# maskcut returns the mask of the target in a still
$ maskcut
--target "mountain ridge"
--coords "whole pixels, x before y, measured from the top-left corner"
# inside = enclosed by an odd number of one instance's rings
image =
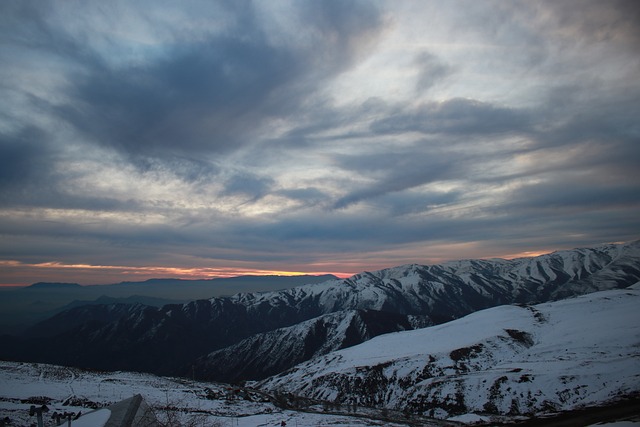
[[[441,324],[480,310],[504,304],[530,304],[555,300],[600,290],[623,288],[640,280],[640,241],[623,244],[615,244],[557,252],[536,257],[511,260],[463,260],[431,265],[413,264],[358,274],[346,279],[338,279],[277,291],[240,293],[233,296],[158,307],[139,307],[115,320],[82,324],[90,315],[90,308],[85,315],[79,310],[68,316],[78,322],[50,339],[48,356],[41,356],[29,341],[22,344],[22,358],[99,369],[137,370],[172,375],[192,375],[196,361],[211,353],[236,344],[253,336],[288,327],[326,315],[354,310],[366,310],[404,316],[421,316],[423,324]],[[295,347],[300,343],[292,342],[288,346]],[[249,356],[237,354],[240,359]],[[302,339],[303,335],[291,339]]]
[[[447,418],[472,413],[490,415],[529,416],[547,411],[568,410],[623,398],[640,392],[640,353],[636,344],[640,341],[640,314],[637,309],[640,298],[640,283],[624,289],[608,290],[535,305],[505,305],[480,311],[448,323],[422,329],[382,335],[361,344],[322,356],[298,365],[278,375],[249,385],[272,392],[289,393],[307,398],[397,410],[407,409],[410,413],[439,418]]]
[[[114,284],[98,285],[61,284],[41,282],[27,287],[3,290],[0,300],[0,334],[6,333],[15,334],[20,332],[40,321],[44,320],[63,310],[75,300],[94,301],[102,297],[123,299],[135,296],[141,302],[150,297],[163,299],[168,303],[183,303],[195,300],[235,294],[242,291],[275,290],[285,289],[307,283],[322,282],[337,277],[329,274],[319,275],[275,276],[240,276],[229,278],[218,278],[202,280],[172,279],[154,279],[138,282],[122,282]]]
[[[378,335],[426,326],[429,322],[423,318],[369,310],[346,310],[320,316],[291,326],[253,335],[235,344],[213,352],[196,360],[193,373],[198,378],[214,378],[218,381],[236,383],[249,379],[261,379],[280,372],[303,361],[363,342]]]

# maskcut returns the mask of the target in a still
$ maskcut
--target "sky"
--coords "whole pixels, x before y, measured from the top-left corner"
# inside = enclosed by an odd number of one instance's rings
[[[334,273],[342,276],[410,263],[429,264],[451,259],[529,256],[556,250],[640,239],[640,3],[633,0],[501,1],[442,0],[365,1],[63,1],[3,0],[0,4],[0,285],[25,285],[43,280],[95,284],[160,277],[204,278],[246,274]]]

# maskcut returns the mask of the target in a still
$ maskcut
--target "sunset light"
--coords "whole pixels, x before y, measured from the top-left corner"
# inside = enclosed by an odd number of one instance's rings
[[[426,264],[464,258],[513,258],[640,237],[640,180],[638,176],[640,96],[638,50],[640,34],[631,3],[589,1],[575,7],[572,2],[366,1],[237,2],[135,3],[8,1],[0,4],[0,112],[0,285],[26,285],[40,280],[99,284],[159,277],[206,278],[239,275],[289,275],[331,272],[339,277],[405,264]]]

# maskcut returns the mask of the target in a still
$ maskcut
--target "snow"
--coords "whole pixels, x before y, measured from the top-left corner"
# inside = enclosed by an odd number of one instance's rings
[[[525,328],[530,326],[530,312],[523,308],[515,306],[502,306],[472,314],[452,322],[428,328],[418,330],[401,332],[379,336],[357,346],[332,353],[326,357],[331,359],[339,357],[332,367],[336,370],[350,369],[363,365],[372,365],[400,359],[421,357],[426,353],[437,353],[468,346],[497,335],[505,335],[505,328]],[[309,364],[318,363],[317,358]],[[525,311],[526,317],[520,316]]]
[[[536,402],[549,402],[560,410],[609,401],[622,394],[640,391],[640,360],[638,346],[640,342],[640,290],[630,288],[622,290],[600,292],[566,300],[529,307],[501,306],[475,313],[449,323],[428,328],[380,336],[360,345],[332,353],[296,367],[289,374],[267,380],[265,386],[303,393],[302,385],[314,384],[307,389],[325,399],[348,398],[321,380],[332,374],[338,373],[352,379],[364,375],[361,370],[385,363],[381,373],[386,378],[404,379],[411,383],[403,388],[391,382],[385,389],[386,405],[391,408],[400,407],[423,393],[429,399],[450,399],[463,390],[466,411],[459,414],[440,408],[432,414],[465,424],[484,421],[488,389],[495,388],[505,395],[494,402],[499,413],[507,413],[519,395],[532,396]],[[342,426],[383,425],[377,421],[323,413],[306,413],[280,409],[258,395],[249,400],[240,397],[231,386],[127,372],[88,372],[77,369],[40,364],[7,362],[0,361],[0,417],[8,416],[27,424],[34,421],[27,416],[30,405],[43,398],[52,411],[89,412],[87,405],[105,406],[139,393],[162,416],[162,408],[170,404],[184,418],[205,419],[204,423],[222,422],[238,426],[277,425],[284,420],[288,426],[329,425]],[[466,371],[458,366],[451,353],[458,349],[467,349],[479,343],[484,346],[482,351],[465,361]],[[516,330],[530,335],[532,341],[529,347],[515,343],[506,330]],[[431,355],[433,376],[417,378]],[[94,412],[96,418],[86,425],[101,425]],[[522,410],[527,410],[526,402],[518,401]],[[535,402],[531,410],[541,410]]]
[[[411,264],[370,272],[364,272],[343,280],[331,280],[321,283],[304,285],[286,290],[272,292],[236,294],[230,300],[251,307],[257,307],[264,303],[276,307],[291,302],[314,301],[325,314],[338,310],[363,308],[380,309],[387,303],[397,303],[393,297],[400,296],[414,311],[450,292],[464,286],[490,299],[499,295],[506,298],[526,295],[534,300],[538,289],[553,293],[564,287],[563,281],[585,279],[589,286],[575,287],[569,282],[565,295],[583,293],[615,287],[615,275],[624,270],[614,269],[605,273],[603,279],[596,283],[586,277],[587,273],[599,274],[600,270],[615,261],[624,262],[625,257],[633,261],[640,257],[640,242],[634,242],[626,245],[604,245],[598,248],[561,251],[532,258],[452,261],[437,265],[423,265]],[[560,278],[559,283],[550,283]],[[537,289],[530,287],[535,282]]]
[[[109,419],[111,415],[111,411],[109,409],[103,408],[80,417],[78,420],[74,420],[71,424],[75,427],[103,427]]]
[[[461,415],[448,418],[449,421],[454,421],[466,424],[483,423],[489,422],[490,418],[486,416],[482,416],[475,414],[465,414]]]
[[[420,357],[425,354],[441,353],[468,346],[496,336],[505,335],[505,329],[515,329],[533,333],[537,338],[536,352],[541,355],[547,352],[556,353],[560,347],[586,348],[590,350],[595,347],[617,343],[629,336],[630,332],[637,336],[640,331],[640,311],[637,310],[639,293],[631,290],[627,293],[619,291],[607,291],[558,302],[543,304],[535,307],[543,314],[548,312],[545,327],[536,327],[535,313],[527,308],[516,306],[501,306],[477,312],[451,322],[419,330],[407,331],[379,336],[357,346],[342,350],[326,357],[339,356],[339,368],[348,368],[410,357]],[[607,301],[615,298],[616,311]],[[619,328],[621,324],[628,327]],[[625,298],[631,296],[636,298]]]
[[[81,412],[85,414],[71,424],[76,427],[101,427],[108,417],[108,410],[103,408],[95,412],[89,406],[107,406],[140,393],[162,422],[172,416],[178,416],[184,424],[235,426],[240,427],[279,426],[282,420],[289,426],[303,427],[307,426],[330,425],[337,427],[358,426],[399,426],[404,425],[344,415],[300,412],[280,409],[257,393],[248,400],[237,387],[218,383],[196,382],[181,378],[158,377],[153,375],[129,372],[97,372],[43,364],[0,361],[0,418],[9,417],[14,425],[29,425],[35,422],[35,417],[29,416],[29,409],[32,404],[40,405],[45,401],[49,409],[49,414],[56,412]]]
[[[632,289],[599,292],[570,299],[528,307],[504,306],[488,309],[445,324],[420,330],[401,332],[380,336],[357,346],[335,352],[300,365],[287,372],[257,384],[268,389],[278,389],[322,399],[365,400],[397,410],[409,404],[430,406],[439,402],[446,407],[454,402],[465,407],[468,413],[492,411],[500,413],[539,411],[550,406],[559,409],[567,409],[614,400],[621,395],[640,391],[640,291]],[[430,414],[446,418],[452,414],[440,408]],[[301,387],[310,383],[314,387]]]

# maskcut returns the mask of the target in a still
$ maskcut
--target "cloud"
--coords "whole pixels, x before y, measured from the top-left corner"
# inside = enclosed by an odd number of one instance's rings
[[[297,66],[287,52],[266,45],[258,40],[249,41],[213,39],[207,42],[178,48],[165,60],[130,68],[113,70],[105,67],[93,70],[86,79],[79,81],[72,90],[76,102],[60,108],[59,113],[61,117],[101,143],[129,153],[157,156],[203,152],[227,152],[249,142],[245,139],[251,130],[276,111],[268,112],[276,91],[287,82]]]
[[[322,2],[299,2],[288,11],[299,20],[293,26],[280,30],[251,2],[192,3],[190,16],[166,20],[161,13],[150,13],[138,28],[123,28],[118,22],[118,13],[124,9],[140,19],[142,14],[123,3],[98,8],[92,3],[81,5],[79,15],[59,5],[41,8],[33,2],[6,2],[4,16],[7,45],[24,49],[22,54],[29,62],[54,64],[51,73],[61,78],[55,88],[24,100],[18,119],[23,120],[37,108],[51,120],[68,127],[67,134],[74,142],[65,143],[45,122],[31,127],[40,129],[40,138],[50,140],[46,154],[51,159],[73,144],[87,151],[95,143],[100,150],[115,150],[121,161],[135,165],[141,173],[171,174],[195,185],[216,178],[226,156],[244,147],[264,143],[271,121],[285,119],[305,108],[308,100],[324,82],[346,69],[374,42],[383,22],[376,8],[364,2]],[[222,25],[195,29],[189,26],[203,16]],[[224,195],[238,191],[239,177],[226,181],[229,186]],[[299,39],[285,39],[281,35],[294,30]],[[31,88],[19,83],[17,89],[26,93]],[[156,41],[162,45],[161,49],[153,47]],[[158,24],[167,26],[158,32]],[[87,16],[85,23],[77,19]]]
[[[398,111],[372,123],[371,129],[374,133],[385,134],[416,132],[427,134],[440,134],[477,136],[515,132],[525,132],[531,127],[526,113],[517,109],[493,105],[494,104],[471,99],[455,98],[440,102],[430,102],[421,104],[414,108]]]
[[[447,206],[452,206],[459,202],[463,195],[458,191],[421,191],[409,192],[398,192],[388,193],[378,199],[373,205],[378,208],[387,208],[392,216],[399,216],[428,213]]]
[[[288,261],[298,265],[344,261],[354,273],[373,259],[379,266],[422,261],[435,252],[454,255],[454,248],[467,250],[464,256],[483,256],[482,248],[491,248],[491,256],[636,237],[638,221],[640,115],[637,7],[629,2],[581,2],[487,3],[302,1],[298,2],[115,2],[49,3],[10,1],[0,3],[0,224],[2,258],[107,265],[175,263],[222,267],[230,264],[281,270]]]
[[[47,158],[47,151],[46,144],[43,143],[44,135],[40,129],[34,127],[30,127],[21,131],[14,135],[0,135],[0,189],[7,190],[18,187],[26,183],[36,181],[40,184],[44,184],[44,178],[48,175],[49,169],[45,159]]]
[[[227,180],[224,186],[224,194],[231,195],[239,195],[246,196],[253,200],[256,200],[263,197],[269,193],[274,183],[272,179],[268,177],[260,177],[247,173],[243,173],[241,174],[236,174]]]
[[[588,1],[572,1],[564,2],[544,1],[541,6],[549,11],[549,20],[555,27],[555,35],[566,38],[588,43],[613,42],[620,46],[637,52],[640,47],[640,29],[637,24],[640,19],[640,6],[634,0],[615,0],[604,3],[596,0]]]
[[[415,59],[414,64],[418,67],[419,71],[416,86],[416,90],[421,91],[426,91],[441,80],[453,73],[452,67],[444,63],[431,53],[427,52],[421,52]]]
[[[596,179],[588,181],[581,179],[566,176],[562,178],[563,186],[558,188],[558,179],[551,181],[527,185],[511,193],[505,206],[519,208],[533,216],[535,212],[554,211],[563,210],[577,215],[593,210],[604,209],[608,210],[623,207],[636,209],[640,208],[640,196],[635,185],[627,183],[611,183],[601,182]]]
[[[234,7],[232,3],[224,3],[236,19],[236,24],[222,33],[205,34],[200,40],[178,41],[168,46],[163,53],[137,63],[115,66],[103,61],[93,62],[76,76],[68,92],[72,101],[56,109],[59,116],[83,132],[90,139],[134,155],[164,156],[189,153],[226,153],[253,142],[268,121],[292,113],[316,90],[318,84],[349,65],[363,38],[371,36],[382,25],[374,9],[355,3],[346,6],[339,2],[308,3],[302,5],[300,14],[314,14],[313,23],[301,33],[308,38],[305,50],[291,45],[274,43],[251,3],[244,3],[242,7]]]
[[[456,158],[438,148],[430,149],[427,142],[422,151],[416,147],[410,150],[405,149],[394,152],[383,152],[375,154],[352,156],[344,156],[336,160],[342,168],[367,179],[367,184],[353,185],[347,188],[347,194],[339,198],[332,206],[336,209],[345,208],[356,203],[388,194],[402,191],[437,181],[451,179]]]

